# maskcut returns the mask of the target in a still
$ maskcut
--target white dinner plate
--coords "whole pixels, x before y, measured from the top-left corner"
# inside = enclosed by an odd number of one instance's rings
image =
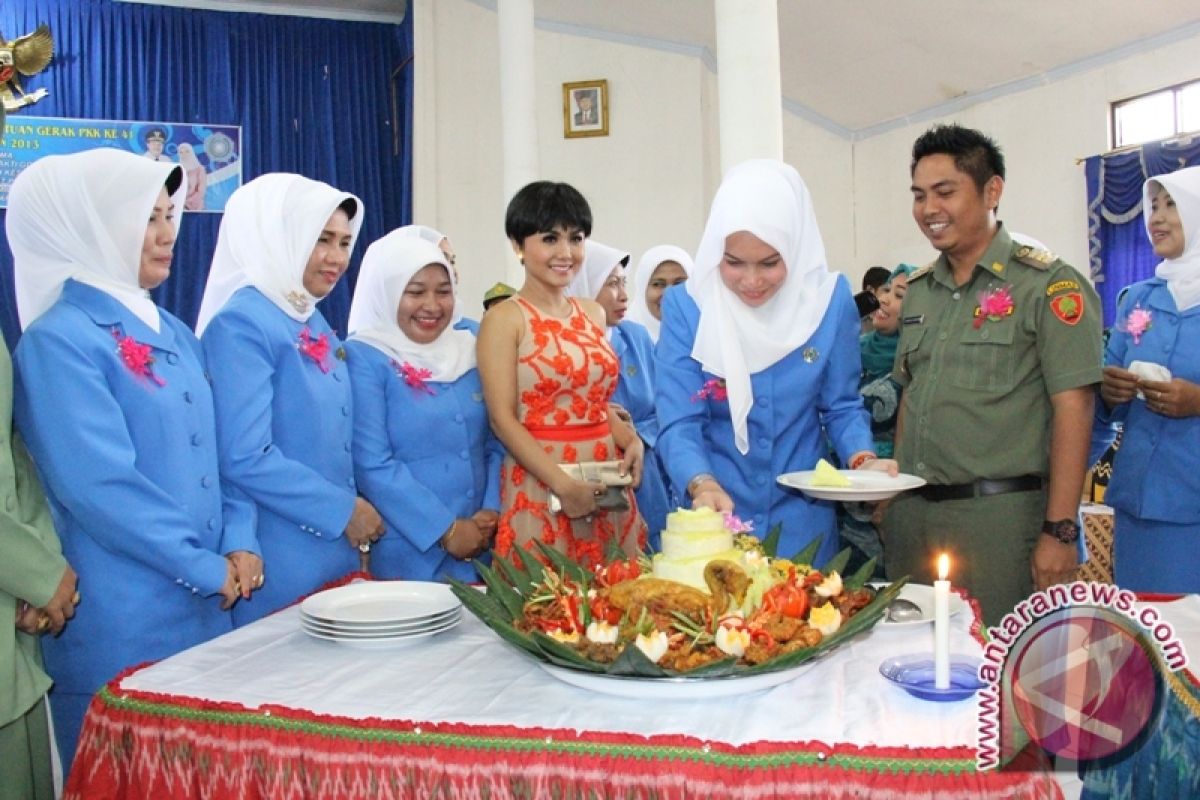
[[[906,583],[896,598],[908,600],[916,604],[922,610],[922,617],[916,619],[894,622],[887,620],[886,612],[877,627],[881,629],[904,628],[929,624],[933,622],[934,612],[934,590],[932,586],[920,584]],[[952,591],[949,598],[949,612],[952,617],[966,609],[966,602],[957,594]],[[872,583],[871,586],[877,589],[885,587],[888,583]]]
[[[334,621],[318,616],[312,616],[300,611],[300,619],[313,624],[345,631],[378,631],[388,628],[431,627],[452,619],[462,614],[462,608],[452,608],[443,614],[436,614],[415,619],[409,619],[397,621],[393,620],[382,622],[354,622]]]
[[[800,490],[807,495],[816,499],[852,502],[878,501],[892,497],[902,492],[920,487],[926,484],[926,480],[917,476],[902,473],[894,477],[882,471],[870,470],[839,470],[840,474],[847,478],[852,484],[848,487],[813,486],[812,482],[815,471],[809,470],[782,474],[776,479],[780,484]]]
[[[355,636],[339,634],[330,634],[318,632],[302,627],[303,632],[307,635],[319,639],[362,649],[381,649],[399,646],[435,635],[453,629],[462,621],[457,619],[442,626],[413,634],[382,636]]]
[[[448,585],[439,583],[408,581],[364,581],[324,591],[309,597],[300,605],[303,615],[329,624],[344,623],[384,623],[415,622],[447,613],[461,607],[461,603],[452,593]]]
[[[378,636],[382,635],[414,633],[433,628],[438,628],[447,623],[457,621],[461,616],[461,609],[426,621],[387,624],[357,625],[326,622],[301,615],[301,623],[307,629],[335,635],[342,633],[354,635]]]
[[[708,677],[642,678],[606,675],[563,668],[542,662],[537,665],[557,679],[571,685],[600,693],[633,699],[656,700],[691,700],[717,698],[739,695],[771,688],[796,678],[813,666],[820,659],[813,659],[791,669],[746,676]]]

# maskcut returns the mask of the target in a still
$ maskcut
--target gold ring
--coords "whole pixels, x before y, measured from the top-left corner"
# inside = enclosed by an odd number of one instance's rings
[[[81,599],[81,594],[77,591],[73,594],[72,601],[73,604],[79,604]]]
[[[255,577],[255,585],[260,587],[264,584],[265,578],[265,574],[260,574]]]

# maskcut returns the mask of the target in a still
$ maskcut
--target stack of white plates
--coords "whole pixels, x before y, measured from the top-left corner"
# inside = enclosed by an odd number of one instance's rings
[[[301,602],[301,624],[304,631],[313,637],[361,648],[385,648],[441,633],[458,625],[461,620],[462,606],[446,584],[408,581],[379,581],[355,583],[318,593]]]

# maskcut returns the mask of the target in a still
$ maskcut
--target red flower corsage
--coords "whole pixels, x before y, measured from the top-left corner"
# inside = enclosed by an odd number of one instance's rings
[[[728,400],[728,395],[725,380],[718,378],[713,378],[704,382],[701,389],[692,396],[692,401],[696,402],[707,399],[720,402]]]
[[[997,289],[985,291],[979,294],[979,305],[975,311],[974,328],[979,329],[985,321],[1000,321],[1003,317],[1012,315],[1015,309],[1015,305],[1008,286],[1004,286]]]
[[[135,375],[149,380],[158,386],[166,386],[166,381],[152,372],[152,366],[155,361],[150,345],[138,342],[131,336],[122,336],[118,328],[112,328],[111,333],[117,344],[117,352],[125,366]]]
[[[330,341],[327,333],[321,333],[316,339],[312,337],[310,330],[307,326],[301,329],[296,346],[300,353],[313,360],[323,373],[328,373],[331,368],[327,361],[330,350]]]
[[[424,382],[432,376],[431,370],[414,366],[408,362],[400,363],[392,359],[391,364],[397,375],[413,388],[433,395],[434,391]]]

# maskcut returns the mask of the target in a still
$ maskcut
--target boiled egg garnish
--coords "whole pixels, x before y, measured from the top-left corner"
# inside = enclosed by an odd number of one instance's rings
[[[666,653],[669,647],[668,636],[663,632],[657,630],[649,634],[639,634],[635,640],[635,646],[653,662],[657,663]]]
[[[808,620],[809,624],[825,636],[831,635],[839,629],[842,623],[841,613],[831,602],[811,609]]]
[[[843,583],[840,575],[837,571],[833,571],[819,584],[814,589],[816,594],[823,597],[832,597],[840,594],[843,590]]]
[[[590,622],[586,631],[586,638],[593,643],[604,644],[616,644],[620,627],[611,625],[604,621],[600,620]]]
[[[717,631],[715,637],[715,643],[720,650],[728,655],[740,657],[744,654],[751,641],[751,636],[749,631],[745,629],[738,629],[725,626],[720,626]]]

